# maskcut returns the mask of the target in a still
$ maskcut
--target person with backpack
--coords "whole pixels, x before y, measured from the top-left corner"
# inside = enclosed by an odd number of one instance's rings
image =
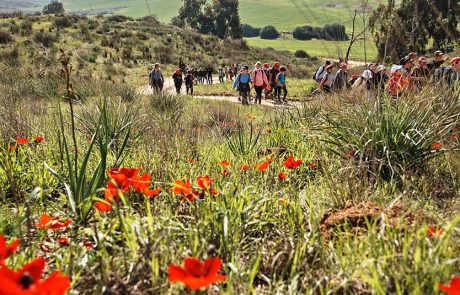
[[[460,79],[460,57],[454,57],[450,62],[450,67],[442,67],[438,68],[435,72],[435,81],[446,87],[451,87],[458,83]]]
[[[313,78],[318,84],[320,83],[326,73],[326,68],[331,65],[331,61],[327,60],[324,65],[320,66],[316,72],[314,73]]]
[[[154,90],[152,91],[157,94],[163,91],[164,79],[160,68],[160,64],[156,63],[153,68],[149,75],[149,83],[150,87]]]
[[[263,69],[262,68],[261,63],[259,60],[255,65],[254,69],[251,73],[251,79],[253,83],[254,89],[256,93],[255,104],[259,103],[260,104],[261,104],[262,96],[262,92],[264,88],[268,85],[268,80],[266,75]]]
[[[251,76],[248,72],[249,68],[248,66],[243,66],[240,73],[237,75],[233,84],[233,89],[237,89],[239,92],[242,98],[242,104],[245,105],[249,105],[248,100],[249,92],[250,90]]]
[[[387,68],[383,65],[379,65],[376,70],[376,72],[374,78],[374,86],[375,84],[377,88],[376,88],[379,92],[384,90],[386,84],[389,79],[389,77],[387,73]]]
[[[413,69],[412,70],[410,76],[410,80],[414,82],[413,83],[414,87],[419,91],[425,86],[426,86],[429,80],[430,75],[430,71],[427,64],[427,60],[426,57],[422,56],[418,59],[418,63],[417,66]]]
[[[185,79],[186,93],[188,96],[189,94],[192,96],[193,96],[193,86],[195,77],[193,75],[191,71],[188,71],[186,75],[184,81]]]
[[[275,92],[277,95],[277,99],[280,103],[281,102],[280,98],[281,92],[282,89],[283,91],[283,98],[282,102],[285,104],[287,104],[287,99],[286,99],[288,91],[287,92],[286,79],[286,74],[287,70],[285,66],[281,66],[283,67],[280,67],[279,72],[276,77],[277,84],[276,87],[279,88]]]
[[[437,50],[437,51],[434,52],[433,60],[427,64],[427,66],[430,71],[430,77],[431,79],[434,75],[435,71],[443,65],[447,58],[442,51]]]
[[[271,92],[274,92],[274,97],[275,99],[278,95],[279,96],[277,92],[278,91],[276,78],[279,72],[280,67],[280,63],[279,62],[275,62],[271,68],[269,68],[268,73],[268,83],[266,95],[265,94],[266,99]]]
[[[339,65],[339,69],[335,75],[334,80],[333,78],[332,88],[336,91],[341,91],[345,90],[349,87],[348,80],[348,74],[347,72],[348,66],[346,63],[342,63]]]
[[[173,79],[177,94],[180,94],[182,85],[183,83],[183,78],[182,73],[180,69],[176,69],[175,73],[173,74],[172,79]]]
[[[400,98],[403,93],[408,89],[410,84],[409,82],[405,77],[403,71],[403,65],[393,65],[391,69],[391,76],[386,86],[387,91],[393,99],[395,99]]]
[[[330,65],[325,68],[325,74],[321,77],[323,77],[319,84],[317,88],[314,92],[317,93],[321,92],[330,93],[332,88],[334,77],[334,76],[332,73],[332,71],[334,67],[333,65]]]
[[[223,68],[219,68],[218,77],[219,75],[219,82],[222,83],[224,82],[225,74],[225,72]]]

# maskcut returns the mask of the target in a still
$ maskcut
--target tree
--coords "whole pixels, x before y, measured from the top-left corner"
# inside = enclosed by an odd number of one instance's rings
[[[293,36],[295,39],[302,40],[310,40],[314,38],[316,38],[320,39],[320,36],[318,36],[318,32],[315,31],[313,27],[306,25],[308,26],[299,27],[295,28],[293,32]]]
[[[345,31],[345,26],[340,24],[326,24],[322,29],[322,34],[324,39],[327,40],[340,41],[344,41],[348,40],[348,37]]]
[[[213,0],[212,10],[215,18],[215,27],[214,34],[220,38],[224,38],[229,37],[236,39],[240,39],[242,36],[241,24],[239,14],[239,0]]]
[[[280,34],[274,26],[270,25],[265,27],[261,30],[260,37],[260,38],[265,39],[273,40],[279,38],[280,36]]]
[[[51,2],[43,8],[43,14],[64,14],[65,12],[65,10],[63,4],[57,0],[51,0]]]
[[[241,28],[242,30],[242,36],[245,37],[249,38],[254,37],[259,37],[260,35],[261,28],[256,28],[248,24],[242,24]]]
[[[183,5],[179,9],[179,14],[177,18],[176,24],[183,24],[183,27],[190,28],[195,30],[199,30],[201,25],[200,21],[201,21],[203,13],[202,11],[206,4],[206,0],[184,0]]]
[[[349,46],[348,46],[344,61],[348,62],[352,47],[356,41],[358,41],[360,37],[365,33],[366,28],[363,29],[359,32],[356,31],[356,23],[357,17],[359,13],[358,9],[351,10],[350,8],[350,18],[352,22],[352,31],[351,36],[349,40]]]

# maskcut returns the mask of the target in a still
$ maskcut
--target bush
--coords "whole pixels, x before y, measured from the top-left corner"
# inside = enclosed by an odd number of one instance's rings
[[[345,31],[345,26],[338,24],[329,24],[322,27],[324,28],[307,26],[297,27],[293,32],[293,36],[295,39],[302,40],[321,39],[339,41],[344,41],[349,39]]]
[[[242,33],[243,37],[251,38],[252,37],[256,37],[260,36],[261,30],[260,28],[256,28],[248,24],[242,24]]]
[[[128,21],[128,20],[132,21],[133,19],[129,17],[121,15],[115,15],[108,17],[108,21],[113,22],[119,22],[119,23]]]
[[[293,32],[293,36],[295,39],[302,40],[310,40],[314,38],[321,39],[321,37],[322,33],[320,28],[314,28],[310,26],[305,26],[301,27],[297,27]]]
[[[40,32],[35,33],[33,38],[35,42],[42,44],[44,47],[49,48],[53,46],[57,38],[53,35],[49,33],[40,31]]]
[[[0,30],[0,44],[7,44],[13,41],[13,38],[10,32],[2,30]]]
[[[324,39],[328,40],[339,41],[344,41],[348,40],[348,37],[345,31],[345,26],[340,24],[328,24],[323,27],[322,31],[324,38]]]
[[[278,38],[280,37],[280,33],[278,32],[274,26],[273,26],[270,25],[263,28],[260,33],[260,38],[265,39],[273,40]]]
[[[307,58],[309,57],[308,53],[304,50],[297,50],[294,54],[295,57],[300,58]]]
[[[54,21],[54,26],[58,28],[67,28],[72,26],[72,22],[70,17],[64,16],[62,17],[56,17]]]

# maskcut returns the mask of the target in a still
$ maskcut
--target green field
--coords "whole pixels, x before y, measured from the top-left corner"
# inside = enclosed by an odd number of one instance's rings
[[[343,23],[348,26],[350,25],[348,7],[356,7],[359,0],[326,1],[322,0],[289,0],[285,1],[269,0],[260,1],[258,0],[240,0],[240,13],[242,22],[261,27],[270,24],[284,31],[292,31],[296,26],[307,25],[322,26],[329,23]],[[102,0],[98,1],[82,0],[62,0],[67,11],[74,12],[114,13],[123,14],[133,17],[140,17],[148,15],[151,13],[155,15],[163,22],[168,22],[173,16],[177,15],[178,10],[182,2],[181,0]],[[26,5],[30,5],[31,1],[27,0],[21,0],[17,1],[9,1],[12,6],[22,7]],[[31,5],[30,9],[37,9],[50,1],[47,0],[37,0],[33,2],[40,6],[33,8]],[[370,4],[374,7],[386,1],[380,0],[369,0]],[[0,3],[0,8],[4,5]]]
[[[266,48],[270,47],[279,50],[286,50],[293,51],[303,49],[311,56],[336,58],[345,56],[349,42],[347,41],[330,41],[318,40],[302,41],[294,39],[288,39],[266,40],[258,38],[246,38],[248,44],[252,46]],[[355,60],[364,61],[365,59],[364,42],[356,42],[352,48],[350,56],[350,60]],[[373,41],[369,40],[366,45],[367,60],[373,60],[377,55],[377,50]]]

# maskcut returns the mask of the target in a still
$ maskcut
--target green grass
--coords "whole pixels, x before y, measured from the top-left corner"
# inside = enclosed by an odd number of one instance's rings
[[[271,0],[260,1],[258,0],[240,0],[240,14],[242,22],[261,27],[272,24],[280,30],[285,30],[292,31],[295,27],[303,25],[321,26],[335,22],[342,23],[350,27],[348,6],[355,7],[358,0],[346,0],[331,2],[327,2],[320,0],[289,0],[285,1]],[[177,15],[181,2],[180,0],[134,0],[130,1],[116,0],[103,0],[99,1],[81,0],[75,1],[63,0],[64,5],[67,10],[71,12],[80,11],[112,12],[118,14],[124,14],[133,17],[141,17],[149,14],[148,8],[150,8],[151,13],[156,15],[161,21],[168,22],[173,16]],[[370,4],[375,6],[384,1],[378,0],[371,0]],[[327,7],[326,4],[337,4],[339,7]],[[44,6],[48,1],[41,1]],[[29,2],[31,1],[20,0],[23,2]]]
[[[338,52],[340,52],[340,57],[344,58],[349,42],[347,41],[332,41],[316,40],[302,41],[290,38],[288,39],[266,40],[258,38],[246,38],[249,45],[264,48],[271,48],[279,50],[290,50],[288,51],[305,50],[311,56],[333,58],[338,59],[339,55]],[[365,59],[364,48],[364,42],[360,41],[355,43],[352,48],[350,56],[350,60],[357,60],[362,61]],[[376,47],[373,41],[369,40],[366,44],[367,60],[373,60],[377,55]]]

